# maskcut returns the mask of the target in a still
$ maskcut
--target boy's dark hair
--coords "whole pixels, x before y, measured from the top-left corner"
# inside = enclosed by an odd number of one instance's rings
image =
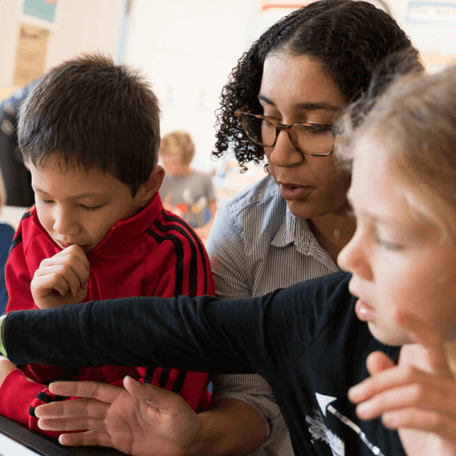
[[[19,146],[26,160],[37,166],[43,165],[50,155],[57,154],[64,164],[70,166],[81,166],[87,169],[94,167],[113,174],[129,187],[133,197],[148,179],[158,160],[158,149],[160,138],[160,112],[157,98],[142,77],[136,72],[122,65],[116,65],[111,58],[95,54],[85,54],[58,65],[45,74],[20,108],[18,130]]]
[[[306,55],[314,58],[321,63],[350,103],[358,98],[368,88],[373,71],[381,61],[391,53],[408,48],[418,62],[418,51],[411,46],[411,42],[404,32],[388,14],[366,2],[347,0],[320,0],[293,12],[269,28],[239,60],[222,92],[220,109],[218,113],[216,151],[212,154],[220,158],[232,147],[238,162],[242,165],[249,161],[260,162],[264,156],[263,148],[250,142],[244,135],[239,121],[235,115],[236,111],[247,107],[250,112],[263,113],[257,98],[261,84],[264,62],[267,56],[276,53],[282,53],[295,56]]]

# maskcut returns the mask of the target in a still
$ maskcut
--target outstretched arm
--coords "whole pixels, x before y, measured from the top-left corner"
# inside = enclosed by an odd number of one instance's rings
[[[357,405],[357,414],[362,419],[368,420],[381,417],[385,426],[398,430],[404,448],[409,456],[456,455],[456,382],[448,364],[444,341],[438,333],[416,317],[409,315],[397,315],[397,320],[409,333],[415,343],[403,346],[401,350],[400,361],[397,366],[382,352],[373,352],[367,360],[367,366],[371,375],[368,379],[352,388],[349,393],[350,400]]]

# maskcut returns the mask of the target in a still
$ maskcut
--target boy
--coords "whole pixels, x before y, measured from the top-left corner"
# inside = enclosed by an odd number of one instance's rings
[[[162,139],[159,150],[159,154],[166,172],[160,192],[165,207],[177,213],[194,228],[200,237],[205,241],[208,237],[209,233],[217,207],[215,193],[211,177],[204,173],[192,169],[191,165],[195,152],[195,146],[189,133],[181,131],[175,131],[165,135]]]
[[[26,163],[31,172],[36,204],[23,218],[16,234],[6,268],[6,279],[9,296],[7,312],[23,309],[42,309],[93,300],[134,296],[162,296],[214,294],[214,287],[207,255],[198,237],[184,221],[164,209],[158,192],[164,176],[164,169],[158,165],[159,127],[159,109],[156,97],[139,75],[125,67],[116,65],[108,58],[96,55],[86,55],[63,63],[46,74],[21,106],[19,128],[19,144]],[[161,368],[107,366],[75,370],[50,368],[42,365],[27,365],[21,370],[3,359],[0,368],[0,413],[34,430],[39,431],[34,411],[36,406],[56,399],[45,386],[50,380],[59,378],[101,381],[121,385],[126,373],[145,383],[152,383],[180,393],[194,410],[205,407],[209,398],[207,390],[208,375]]]

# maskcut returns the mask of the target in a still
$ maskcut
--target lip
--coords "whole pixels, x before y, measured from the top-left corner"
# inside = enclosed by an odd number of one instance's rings
[[[288,201],[299,200],[305,199],[306,197],[311,191],[314,188],[310,186],[302,186],[291,184],[279,184],[281,195],[284,199]]]
[[[377,317],[377,312],[371,306],[361,299],[358,299],[355,304],[355,312],[359,320],[367,322],[375,320]]]
[[[55,241],[60,248],[64,249],[72,245],[74,244],[72,243],[68,243],[57,241]]]
[[[63,250],[73,245],[75,245],[75,243],[66,243],[58,241],[55,241],[58,246]],[[82,245],[76,244],[79,245],[85,252],[89,245]]]

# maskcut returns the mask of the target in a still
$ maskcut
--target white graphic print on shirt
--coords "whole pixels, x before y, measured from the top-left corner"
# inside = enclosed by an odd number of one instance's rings
[[[375,456],[384,456],[380,449],[376,446],[369,442],[364,432],[360,429],[358,425],[335,409],[335,408],[330,404],[338,399],[335,397],[316,393],[316,398],[321,410],[314,410],[315,416],[314,418],[306,416],[306,421],[310,424],[309,429],[312,436],[313,440],[321,440],[325,442],[330,446],[333,456],[345,456],[345,445],[342,439],[329,430],[325,425],[323,416],[326,417],[328,412],[335,416],[338,419],[357,433],[360,438]]]

